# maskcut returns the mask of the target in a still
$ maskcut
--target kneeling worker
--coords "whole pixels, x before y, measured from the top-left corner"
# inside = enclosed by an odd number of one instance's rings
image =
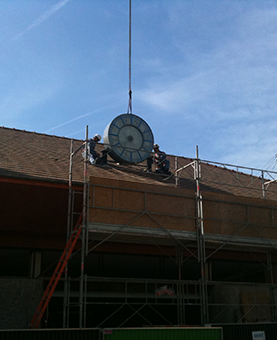
[[[169,170],[170,164],[169,160],[166,159],[166,153],[160,150],[158,144],[154,144],[153,147],[155,154],[153,158],[151,157],[150,156],[147,160],[147,172],[151,172],[151,170],[153,162],[156,166],[156,170],[155,171],[156,173],[167,174],[171,174]]]
[[[96,145],[101,139],[101,135],[97,134],[93,137],[93,138],[88,141],[88,160],[90,163],[91,164],[106,165],[107,163],[107,156],[108,150],[103,150],[102,153],[102,157],[95,149]],[[85,151],[83,151],[83,156],[85,159]]]

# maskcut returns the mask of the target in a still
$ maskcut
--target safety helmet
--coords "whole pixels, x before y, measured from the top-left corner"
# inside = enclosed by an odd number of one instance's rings
[[[94,138],[95,137],[99,140],[97,141],[101,141],[101,135],[99,134],[95,134]]]
[[[153,149],[158,148],[159,148],[159,145],[158,144],[154,144],[153,147]]]

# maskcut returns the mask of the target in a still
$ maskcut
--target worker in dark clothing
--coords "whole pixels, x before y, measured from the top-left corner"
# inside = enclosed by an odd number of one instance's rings
[[[166,159],[166,153],[160,150],[158,144],[154,144],[153,147],[155,153],[153,157],[148,157],[147,162],[147,167],[146,172],[151,172],[152,170],[152,164],[154,163],[156,167],[155,172],[157,173],[166,174],[170,174],[169,167],[170,167],[170,163],[169,160]]]
[[[169,174],[170,174],[169,170],[170,164],[169,160],[166,159],[166,153],[160,150],[158,144],[154,144],[153,148],[155,153],[154,158],[154,163],[156,166],[156,173]]]
[[[107,155],[108,151],[107,150],[103,150],[102,153],[102,157],[95,149],[96,145],[101,139],[101,135],[97,134],[94,137],[88,141],[88,160],[90,163],[91,164],[106,165],[107,163]],[[83,156],[85,159],[85,151],[83,151]]]

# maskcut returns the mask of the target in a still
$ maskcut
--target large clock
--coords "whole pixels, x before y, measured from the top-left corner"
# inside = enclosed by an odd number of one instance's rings
[[[154,140],[153,134],[148,124],[141,118],[133,114],[121,114],[114,119],[105,129],[103,138],[105,146],[110,149],[109,155],[116,161],[120,163],[138,163],[146,160],[152,151]]]

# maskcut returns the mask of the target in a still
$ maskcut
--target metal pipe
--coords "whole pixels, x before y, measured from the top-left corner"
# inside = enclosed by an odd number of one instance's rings
[[[196,188],[197,213],[197,233],[198,241],[197,243],[199,248],[198,251],[199,259],[201,270],[201,298],[202,302],[201,307],[201,322],[204,326],[207,322],[207,293],[206,284],[205,261],[206,263],[205,254],[205,243],[204,236],[203,215],[202,198],[200,190],[200,173],[201,175],[200,164],[198,146],[196,146],[195,172]]]
[[[85,253],[85,245],[86,229],[87,221],[86,223],[87,201],[87,170],[88,148],[88,126],[86,126],[85,150],[84,170],[84,174],[83,201],[83,220],[81,228],[82,228],[82,236],[81,243],[82,241],[81,250],[81,258],[80,279],[80,286],[79,307],[79,328],[83,328],[84,322],[83,318],[84,298],[84,277],[85,269],[84,271]]]
[[[175,169],[174,173],[176,174],[176,173],[178,169],[178,158],[179,157],[175,156]],[[179,183],[179,179],[178,176],[175,176],[175,184],[177,187]]]
[[[70,237],[71,231],[71,226],[72,206],[72,179],[73,159],[73,139],[71,139],[70,151],[70,155],[69,176],[69,184],[68,205],[67,226],[67,230],[66,245],[68,242]],[[68,312],[69,314],[69,306],[68,285],[68,264],[67,262],[65,269],[64,293],[63,312],[63,328],[67,328],[67,321],[66,323]]]
[[[264,171],[262,171],[262,193],[264,200],[266,197],[265,185],[264,180]]]

